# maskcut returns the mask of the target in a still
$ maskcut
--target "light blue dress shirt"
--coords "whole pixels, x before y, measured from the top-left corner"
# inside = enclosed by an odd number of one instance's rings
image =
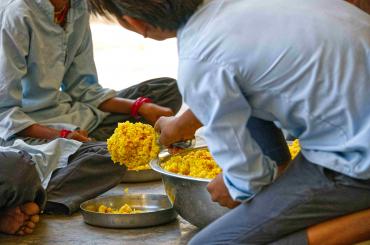
[[[311,162],[359,179],[370,179],[370,16],[343,1],[333,0],[310,0],[306,1],[288,0],[208,0],[203,4],[178,33],[179,65],[179,86],[186,102],[205,127],[204,134],[211,153],[224,172],[224,179],[232,197],[238,200],[245,200],[252,197],[264,186],[274,181],[277,172],[275,163],[263,154],[246,127],[248,119],[252,116],[272,121],[300,140],[303,155]]]
[[[0,137],[6,147],[2,150],[27,150],[37,163],[39,173],[46,182],[54,169],[65,166],[69,155],[73,154],[82,143],[72,140],[56,139],[47,144],[39,145],[31,145],[27,139],[17,138],[15,134],[36,123],[59,129],[64,128],[72,130],[78,128],[90,131],[96,128],[108,114],[97,109],[98,105],[104,101],[115,96],[116,92],[112,90],[102,88],[98,82],[93,56],[92,40],[89,25],[89,15],[86,2],[82,0],[71,0],[71,7],[68,15],[65,29],[54,23],[54,8],[48,0],[2,0],[0,4]]]

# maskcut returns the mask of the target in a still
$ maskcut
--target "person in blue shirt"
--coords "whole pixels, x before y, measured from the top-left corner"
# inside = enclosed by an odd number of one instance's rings
[[[6,162],[23,162],[19,152],[27,152],[31,157],[31,161],[36,164],[35,168],[47,193],[45,212],[69,214],[79,209],[79,204],[83,201],[94,197],[110,189],[121,181],[126,168],[122,166],[114,165],[107,150],[105,141],[113,132],[119,122],[128,120],[145,122],[153,125],[160,116],[170,116],[178,111],[183,101],[175,80],[170,78],[153,79],[117,92],[111,89],[104,88],[99,84],[93,56],[93,50],[89,20],[90,15],[86,0],[3,0],[0,5],[0,152],[4,153],[0,166],[4,167]],[[18,202],[9,202],[6,206],[7,200],[0,207],[0,232],[14,233],[1,228],[7,219],[2,217],[1,213],[5,213],[7,218],[19,205],[30,202],[42,209],[39,204],[14,192],[14,196],[20,196]],[[0,177],[6,179],[5,173],[19,171],[18,166],[26,168],[27,164],[15,165],[8,164],[6,172],[0,171]],[[0,198],[4,199],[8,189],[15,184],[8,180],[0,189]],[[27,233],[26,225],[21,225],[16,233]],[[21,185],[24,177],[19,173],[17,180]],[[37,186],[37,182],[31,181],[28,187]]]
[[[174,142],[165,138],[180,124],[204,125],[203,132],[210,152],[224,171],[207,186],[213,200],[233,209],[201,231],[191,240],[190,244],[263,244],[273,242],[300,244],[312,241],[305,231],[307,227],[370,207],[370,95],[370,15],[344,1],[330,0],[312,0],[308,1],[280,0],[265,1],[255,0],[194,0],[190,1],[160,0],[145,1],[145,5],[135,0],[89,0],[93,12],[103,15],[109,13],[115,15],[122,26],[144,36],[158,40],[177,37],[179,60],[178,85],[186,103],[191,109],[172,121],[159,121],[156,127],[162,134],[161,143],[168,144]],[[265,147],[259,143],[248,124],[252,118],[268,121],[284,130],[291,136],[300,140],[301,152],[283,173],[279,173],[275,160],[263,153]],[[271,139],[275,138],[266,131],[265,138]]]

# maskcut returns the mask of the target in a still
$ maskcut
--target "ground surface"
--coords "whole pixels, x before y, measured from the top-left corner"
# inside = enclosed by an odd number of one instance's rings
[[[116,245],[120,244],[131,245],[142,245],[147,244],[154,245],[159,244],[163,245],[182,244],[186,244],[191,237],[199,230],[179,217],[175,221],[165,225],[154,227],[139,229],[109,229],[91,226],[84,223],[81,214],[77,213],[69,217],[65,216],[47,215],[42,215],[40,223],[34,233],[28,236],[23,237],[0,235],[0,244],[5,245],[28,245],[32,244],[49,245],[77,245],[81,244],[92,245]],[[151,182],[136,184],[122,184],[102,195],[122,194],[125,187],[129,187],[129,193],[156,193],[165,194],[161,180],[155,182]]]

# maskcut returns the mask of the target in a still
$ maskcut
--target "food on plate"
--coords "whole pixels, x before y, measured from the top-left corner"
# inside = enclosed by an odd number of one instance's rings
[[[215,178],[218,174],[222,172],[221,168],[217,165],[215,161],[212,157],[210,153],[207,149],[200,149],[196,150],[189,151],[186,155],[182,154],[174,155],[169,159],[161,164],[161,167],[167,171],[183,175],[194,177],[211,179]]]
[[[118,209],[116,209],[102,205],[99,206],[97,211],[100,213],[115,214],[131,214],[142,213],[142,211],[141,210],[137,210],[131,207],[127,204],[125,204]]]

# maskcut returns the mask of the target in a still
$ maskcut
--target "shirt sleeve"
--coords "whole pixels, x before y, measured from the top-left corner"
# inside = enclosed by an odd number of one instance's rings
[[[6,140],[10,138],[15,134],[21,131],[35,123],[32,119],[23,112],[22,107],[22,88],[21,81],[27,72],[27,63],[26,58],[28,54],[29,40],[27,34],[27,30],[22,23],[13,23],[12,25],[5,21],[3,21],[0,30],[0,112],[0,137]],[[17,26],[17,28],[10,28],[13,26]]]
[[[96,69],[93,54],[93,49],[91,33],[90,27],[87,25],[85,32],[84,38],[80,48],[78,52],[74,58],[72,63],[68,69],[63,80],[62,86],[62,90],[70,95],[73,99],[73,100],[88,104],[94,107],[98,107],[101,103],[111,98],[116,96],[116,92],[112,89],[102,88],[98,81]]]
[[[259,146],[251,136],[249,131],[246,125],[251,115],[251,108],[246,97],[243,92],[239,87],[237,73],[231,71],[226,67],[218,64],[188,59],[181,59],[179,66],[179,86],[180,90],[184,96],[185,101],[204,126],[204,134],[206,141],[211,153],[218,164],[223,170],[224,181],[233,199],[243,201],[252,197],[264,186],[267,185],[273,181],[277,172],[275,162],[269,158],[264,156]]]

